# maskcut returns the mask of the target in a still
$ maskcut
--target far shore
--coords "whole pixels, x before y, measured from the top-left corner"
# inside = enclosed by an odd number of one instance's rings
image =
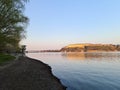
[[[60,80],[53,75],[51,69],[51,67],[46,64],[45,64],[42,62],[35,59],[34,59],[27,57],[19,57],[19,59],[17,60],[12,61],[8,63],[4,66],[0,66],[0,90],[66,90],[66,87],[61,84]]]

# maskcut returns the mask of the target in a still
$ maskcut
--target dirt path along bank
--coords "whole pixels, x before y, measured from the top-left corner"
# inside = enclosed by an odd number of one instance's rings
[[[8,67],[2,68],[0,68],[0,90],[66,90],[66,88],[60,83],[59,79],[58,79],[54,76],[53,75],[51,72],[51,68],[47,65],[41,62],[34,59],[33,59],[26,57],[20,57],[19,59],[12,62],[11,63],[13,64],[6,66]]]

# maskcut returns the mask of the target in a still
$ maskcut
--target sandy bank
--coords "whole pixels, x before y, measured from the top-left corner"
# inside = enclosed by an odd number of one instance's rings
[[[47,65],[41,62],[34,59],[33,59],[26,57],[20,57],[19,59],[12,62],[4,68],[0,68],[0,90],[65,90],[65,88],[56,77],[52,75],[51,68]]]

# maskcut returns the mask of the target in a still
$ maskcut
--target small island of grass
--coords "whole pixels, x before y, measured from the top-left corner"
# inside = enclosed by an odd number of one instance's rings
[[[10,55],[4,54],[0,54],[0,64],[3,64],[4,63],[15,59],[15,57]]]

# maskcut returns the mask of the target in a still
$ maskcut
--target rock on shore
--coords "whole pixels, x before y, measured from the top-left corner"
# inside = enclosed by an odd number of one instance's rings
[[[19,59],[12,62],[4,68],[0,68],[0,90],[66,90],[66,88],[61,84],[59,79],[58,79],[54,76],[53,75],[51,71],[51,68],[47,65],[37,60],[26,57],[20,57]]]

